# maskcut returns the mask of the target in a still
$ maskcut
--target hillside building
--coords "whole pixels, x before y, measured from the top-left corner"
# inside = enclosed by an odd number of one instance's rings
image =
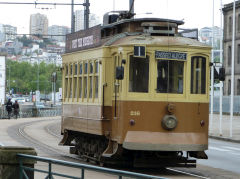
[[[43,36],[47,34],[48,34],[48,21],[47,16],[39,13],[35,14],[32,14],[30,17],[30,34],[34,35],[38,35]]]

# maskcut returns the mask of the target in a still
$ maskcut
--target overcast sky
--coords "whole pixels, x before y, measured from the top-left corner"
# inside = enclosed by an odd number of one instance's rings
[[[181,28],[195,28],[212,27],[212,14],[213,0],[135,0],[135,12],[137,15],[137,17],[153,17],[166,18],[178,20],[184,20],[185,24]],[[49,21],[49,25],[64,25],[70,27],[71,25],[71,6],[56,6],[56,8],[53,6],[39,5],[36,9],[34,5],[4,5],[0,4],[0,23],[5,24],[9,24],[18,28],[18,33],[29,33],[29,28],[30,14],[40,13],[47,15]],[[125,10],[129,9],[129,0],[90,0],[90,12],[95,14],[101,18],[105,12],[116,10]],[[220,0],[215,0],[215,6],[214,10],[215,18],[215,25],[220,26]],[[36,0],[36,2],[43,3],[49,2],[64,3],[71,3],[72,0]],[[35,0],[8,0],[8,2],[35,2]],[[223,4],[234,2],[231,0],[222,0]],[[83,6],[75,6],[74,9],[77,10],[83,9]],[[73,0],[77,3],[83,3],[85,0]],[[53,8],[50,10],[42,10],[41,7],[48,8]],[[147,12],[151,12],[153,15],[146,15]],[[6,0],[0,0],[0,2],[6,2]]]

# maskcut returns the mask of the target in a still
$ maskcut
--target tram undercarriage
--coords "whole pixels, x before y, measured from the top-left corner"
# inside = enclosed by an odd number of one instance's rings
[[[191,152],[187,153],[187,157],[183,155],[183,152],[169,151],[150,151],[130,150],[124,149],[121,145],[116,142],[110,141],[106,138],[102,136],[92,135],[70,131],[71,132],[65,132],[62,140],[59,145],[67,145],[71,146],[70,151],[71,154],[75,154],[84,160],[90,162],[94,162],[103,166],[131,167],[138,168],[152,168],[175,167],[196,167],[196,160],[189,157],[189,153],[193,157],[197,157],[198,152]],[[205,153],[203,152],[205,155],[201,156],[207,157]]]

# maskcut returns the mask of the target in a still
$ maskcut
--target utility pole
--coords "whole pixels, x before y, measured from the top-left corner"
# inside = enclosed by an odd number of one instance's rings
[[[85,30],[89,28],[89,16],[90,12],[89,7],[90,5],[89,0],[85,0],[84,11],[84,28]]]
[[[71,11],[71,33],[74,33],[75,31],[75,22],[74,9],[74,0],[72,0]]]
[[[129,12],[132,14],[134,14],[134,0],[129,0]]]
[[[213,65],[211,67],[211,99],[210,114],[210,128],[212,128],[213,118],[213,103],[214,87],[214,65]],[[214,63],[214,0],[212,0],[213,4],[212,11],[213,15],[212,13],[212,45],[211,56],[211,60],[212,64],[215,64]]]
[[[234,57],[235,53],[235,14],[236,16],[235,9],[235,0],[234,0],[233,5],[233,19],[232,36],[232,53],[231,66],[232,64],[231,69],[231,88],[230,105],[230,137],[232,137],[232,128],[233,112],[233,106],[234,100],[233,102],[234,90],[234,73],[235,63],[234,65],[235,61],[235,55]]]
[[[53,100],[53,104],[55,107],[56,101],[56,88],[57,74],[55,70],[52,74],[52,86]]]
[[[37,57],[38,62],[37,60],[38,63],[37,64],[37,89],[39,92],[39,58]]]
[[[220,63],[222,68],[223,66],[223,29],[222,31],[223,27],[222,21],[223,19],[223,15],[222,8],[223,8],[222,4],[222,0],[220,0],[220,24],[221,34],[220,38],[221,36],[220,45]],[[223,81],[220,81],[220,91],[219,106],[220,119],[219,122],[219,133],[221,137],[222,135],[222,105],[223,89]]]

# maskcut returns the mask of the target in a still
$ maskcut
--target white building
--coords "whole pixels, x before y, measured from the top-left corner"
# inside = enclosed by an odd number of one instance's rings
[[[210,27],[205,27],[199,30],[199,38],[200,42],[206,43],[207,44],[211,46],[212,46],[212,40],[214,36],[214,47],[215,49],[219,48],[221,35],[222,29],[216,26],[214,28]]]
[[[84,10],[76,10],[74,14],[75,16],[75,31],[83,30],[84,28]],[[97,25],[100,24],[100,18],[94,14],[90,14],[89,17],[89,27],[92,27]]]
[[[48,21],[47,16],[39,13],[35,14],[32,14],[30,17],[30,34],[43,35],[49,34],[48,33]]]
[[[6,67],[5,56],[0,56],[0,104],[4,104],[5,102],[5,96],[6,80]]]
[[[61,66],[62,62],[62,58],[60,54],[52,52],[43,52],[42,56],[46,57],[46,59],[45,63],[50,64],[55,64],[57,66]]]
[[[4,42],[5,40],[5,35],[4,31],[3,24],[0,24],[0,42]]]
[[[75,20],[75,31],[83,30],[84,28],[84,11],[82,10],[77,10],[74,12]]]
[[[39,53],[39,45],[37,44],[33,44],[31,51],[32,53],[36,52],[34,53]]]
[[[12,26],[10,25],[0,24],[0,42],[8,41],[11,40],[15,40],[17,36],[16,33],[17,35],[17,27]]]

